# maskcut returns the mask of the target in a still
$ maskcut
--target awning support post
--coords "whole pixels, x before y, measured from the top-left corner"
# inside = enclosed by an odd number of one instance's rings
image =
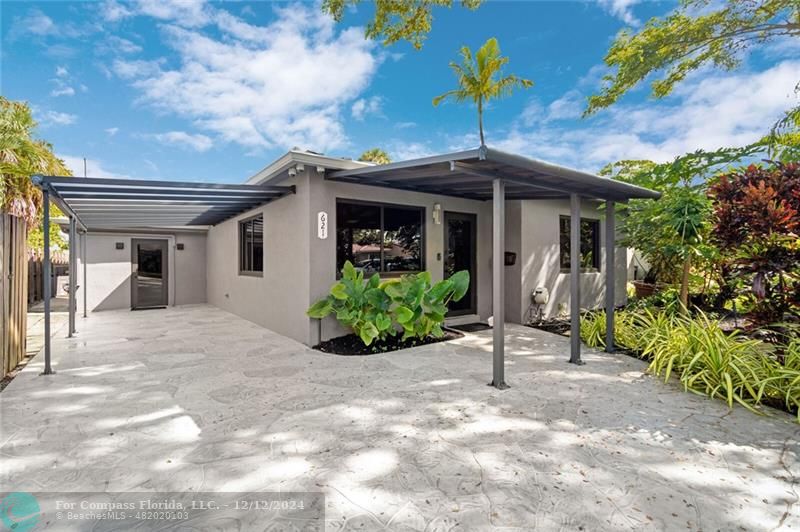
[[[614,342],[615,336],[614,316],[615,310],[615,271],[616,267],[615,256],[616,241],[615,218],[615,201],[606,201],[605,237],[606,239],[606,300],[606,344],[605,351],[609,353],[614,352],[615,348]]]
[[[570,339],[570,363],[581,365],[585,364],[581,359],[580,316],[580,278],[581,256],[580,236],[581,222],[581,202],[579,194],[571,193],[570,198],[571,213],[570,220],[570,321],[571,326]]]
[[[493,182],[493,257],[492,261],[493,289],[493,378],[491,385],[499,389],[508,389],[504,379],[504,315],[505,305],[504,301],[505,287],[504,275],[505,227],[505,185],[503,179],[495,178]]]
[[[83,318],[87,318],[87,264],[86,259],[87,255],[88,235],[86,231],[84,231],[82,237],[82,263],[83,283],[82,283],[84,291],[82,295],[83,311]]]
[[[73,337],[75,330],[76,296],[77,263],[78,241],[76,227],[76,221],[74,217],[69,217],[69,278],[68,303],[69,308],[68,318],[68,337]]]
[[[50,205],[49,192],[46,187],[42,189],[43,199],[43,245],[44,249],[43,266],[43,288],[44,310],[44,366],[43,375],[48,375],[53,374],[51,366],[50,305],[52,276],[50,258]]]

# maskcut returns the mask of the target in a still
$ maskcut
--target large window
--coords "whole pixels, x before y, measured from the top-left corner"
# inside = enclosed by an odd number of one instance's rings
[[[583,270],[600,270],[600,243],[599,220],[584,219],[582,217],[580,227],[580,268]],[[571,247],[570,242],[570,216],[560,216],[560,266],[562,270],[570,270]]]
[[[239,268],[240,274],[247,275],[261,275],[263,271],[263,259],[264,255],[263,240],[263,214],[258,216],[239,222]]]
[[[397,273],[421,271],[424,266],[422,256],[423,250],[422,231],[424,208],[365,203],[339,200],[337,204],[337,228],[336,233],[337,259],[337,271],[341,271],[344,264],[348,260],[366,274],[379,273]]]

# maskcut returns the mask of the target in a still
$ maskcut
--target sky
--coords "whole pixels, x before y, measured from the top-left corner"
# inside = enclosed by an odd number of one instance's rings
[[[293,147],[356,159],[366,148],[381,147],[396,161],[478,146],[477,114],[474,106],[449,102],[433,108],[432,98],[457,86],[449,65],[463,45],[474,49],[493,36],[510,59],[507,72],[533,80],[533,87],[492,103],[485,113],[486,144],[493,147],[593,172],[620,159],[668,160],[690,151],[742,145],[762,137],[782,112],[798,103],[794,88],[800,78],[800,47],[788,41],[776,43],[743,58],[743,66],[729,73],[708,69],[695,73],[668,98],[653,101],[645,85],[589,119],[580,118],[588,96],[595,91],[607,70],[602,61],[615,35],[624,28],[636,29],[651,17],[664,15],[676,7],[674,2],[619,0],[485,2],[478,10],[435,9],[432,31],[419,52],[404,41],[388,47],[364,38],[364,27],[374,10],[368,2],[348,10],[340,24],[333,21],[313,2],[223,2],[144,0],[134,2],[104,1],[87,2],[1,2],[2,53],[0,87],[7,98],[28,101],[39,124],[37,135],[50,142],[76,175],[83,175],[83,158],[87,158],[89,176],[241,183]]]

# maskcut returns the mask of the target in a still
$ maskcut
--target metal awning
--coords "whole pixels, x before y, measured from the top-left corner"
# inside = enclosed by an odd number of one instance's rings
[[[167,228],[215,225],[231,217],[294,192],[294,186],[238,185],[207,183],[48,176],[36,176],[35,181],[65,213],[75,217],[78,224],[84,230],[123,228]]]
[[[658,192],[607,178],[483,146],[475,149],[377,166],[337,171],[326,175],[327,179],[482,200],[492,200],[492,181],[499,178],[505,182],[505,199],[567,199],[574,193],[586,198],[615,201],[626,201],[633,198],[645,198],[656,199],[661,196]]]

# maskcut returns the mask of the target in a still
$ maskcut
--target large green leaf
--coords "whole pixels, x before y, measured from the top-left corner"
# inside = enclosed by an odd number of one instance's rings
[[[452,280],[448,279],[447,280],[443,280],[435,284],[428,292],[428,297],[431,302],[437,302],[443,300],[452,289],[453,285]]]
[[[397,318],[397,321],[401,324],[405,324],[409,322],[414,316],[414,312],[410,309],[402,305],[397,307],[394,311]]]
[[[365,345],[369,346],[379,334],[379,332],[375,325],[369,322],[367,322],[360,328],[359,332],[359,336]]]
[[[379,331],[385,331],[389,329],[392,324],[391,320],[389,316],[383,313],[376,314],[375,323],[376,326]]]
[[[468,270],[462,270],[452,275],[448,280],[452,283],[453,289],[452,301],[458,301],[464,297],[469,288],[470,282],[470,275]]]
[[[327,297],[318,301],[311,306],[306,312],[309,317],[319,319],[323,318],[331,313],[333,309],[331,303]]]
[[[356,280],[357,277],[357,273],[353,265],[350,261],[346,261],[343,267],[342,272],[343,278],[351,280]]]
[[[346,300],[349,296],[347,288],[344,283],[339,282],[332,287],[330,291],[331,295],[339,300]]]

